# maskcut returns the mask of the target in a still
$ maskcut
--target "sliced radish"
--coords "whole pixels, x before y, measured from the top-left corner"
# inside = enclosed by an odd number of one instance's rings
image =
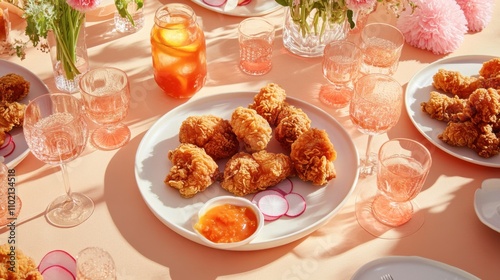
[[[292,192],[293,190],[293,182],[288,178],[286,178],[274,186],[268,189],[271,190],[275,190],[283,194],[284,195]]]
[[[250,3],[252,0],[244,0],[242,1],[240,0],[238,4],[238,6],[244,6]]]
[[[14,141],[10,141],[8,145],[1,148],[0,149],[0,156],[7,157],[13,153],[16,147],[16,145]]]
[[[226,3],[227,0],[203,0],[204,3],[210,6],[219,7]]]
[[[7,132],[6,134],[5,132],[5,136],[4,143],[0,146],[0,150],[6,147],[13,141],[12,138],[11,134]]]
[[[279,217],[283,215],[288,211],[289,207],[287,200],[282,195],[278,194],[268,194],[261,197],[258,201],[258,206],[264,215],[271,217]]]
[[[44,271],[51,267],[55,266],[59,266],[69,271],[74,277],[76,274],[76,261],[74,257],[66,251],[60,250],[54,250],[47,253],[42,259],[39,264],[38,269],[40,271]]]
[[[287,200],[289,207],[285,215],[289,217],[296,217],[300,215],[305,212],[306,208],[306,202],[304,198],[304,197],[297,193],[289,193],[284,196],[285,200]]]
[[[71,272],[64,267],[63,267],[59,265],[55,265],[48,267],[40,273],[42,275],[44,280],[74,280],[77,278]]]
[[[257,193],[253,196],[251,200],[254,204],[258,205],[260,198],[262,198],[264,196],[272,194],[279,195],[283,195],[280,191],[276,190],[268,189],[261,191]]]
[[[273,221],[277,220],[282,217],[282,215],[280,216],[274,216],[262,215],[264,216],[264,220],[267,221]]]

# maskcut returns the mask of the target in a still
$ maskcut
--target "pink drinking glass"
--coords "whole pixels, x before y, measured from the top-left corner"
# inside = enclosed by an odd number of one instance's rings
[[[342,108],[348,105],[352,97],[354,82],[358,77],[361,64],[362,53],[359,47],[352,42],[344,40],[333,41],[326,45],[324,51],[322,63],[322,68],[323,74],[330,84],[322,86],[319,96],[321,101],[327,105],[334,108]]]

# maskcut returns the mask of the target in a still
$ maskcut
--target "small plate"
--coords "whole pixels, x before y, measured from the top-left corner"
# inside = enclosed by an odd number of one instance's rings
[[[27,69],[17,64],[4,60],[0,60],[0,77],[10,73],[14,73],[24,77],[24,79],[30,82],[30,90],[27,96],[23,98],[20,102],[26,104],[31,100],[38,96],[49,92],[49,90],[45,84],[33,73]],[[16,146],[12,154],[5,157],[4,163],[10,168],[14,168],[18,164],[29,154],[29,148],[24,137],[23,130],[20,126],[10,131],[10,133]]]
[[[479,278],[469,273],[452,266],[432,260],[415,256],[391,256],[374,260],[364,265],[352,276],[351,280],[368,280],[381,279],[382,275],[390,274],[394,279],[417,280],[441,280],[445,279],[462,280],[479,280]]]
[[[477,189],[475,193],[474,201],[474,205],[476,213],[480,220],[486,225],[496,231],[500,233],[500,178],[491,178],[483,181],[481,188]]]
[[[224,5],[217,7],[212,6],[208,5],[201,0],[193,0],[191,1],[207,9],[218,13],[223,14],[234,16],[244,17],[257,16],[261,16],[275,11],[282,7],[282,6],[278,4],[275,0],[252,0],[248,5],[238,6],[234,9],[228,11],[224,11]]]

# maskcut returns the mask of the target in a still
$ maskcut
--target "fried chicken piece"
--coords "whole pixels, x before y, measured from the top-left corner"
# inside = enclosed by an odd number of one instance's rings
[[[500,89],[500,76],[496,77],[490,77],[486,78],[482,77],[478,77],[466,76],[457,71],[453,71],[441,69],[439,69],[437,73],[433,77],[433,86],[437,89],[451,94],[456,95],[460,98],[464,99],[468,98],[470,94],[479,88],[489,88]]]
[[[482,67],[479,71],[479,75],[483,77],[484,78],[491,78],[496,77],[500,75],[500,58],[493,58],[483,63]]]
[[[475,124],[470,121],[463,122],[450,122],[442,133],[438,135],[438,139],[439,139],[448,144],[452,146],[463,147],[471,147],[475,143],[479,136],[481,132],[476,126]]]
[[[500,140],[494,132],[491,125],[486,123],[476,124],[469,121],[464,122],[450,122],[442,133],[438,135],[438,138],[450,145],[460,147],[467,147],[475,151],[480,156],[486,158],[496,155],[500,153]]]
[[[280,144],[285,151],[290,152],[292,143],[303,133],[308,130],[311,126],[311,121],[305,112],[301,109],[291,105],[286,105],[280,113],[278,117],[278,123],[276,127],[274,135],[276,139]]]
[[[480,125],[481,133],[476,141],[471,148],[480,156],[485,158],[489,158],[496,155],[500,154],[500,140],[497,135],[493,132],[491,124]]]
[[[5,243],[0,246],[0,279],[13,280],[44,280],[41,274],[38,270],[37,265],[32,258],[28,256],[22,251],[16,248],[15,253],[15,257],[16,269],[12,271],[11,260],[11,252],[9,244]]]
[[[179,141],[182,143],[189,143],[205,149],[206,153],[216,161],[225,158],[231,157],[239,151],[239,142],[231,127],[229,121],[213,115],[205,115],[201,116],[191,116],[187,118],[182,122],[179,133]]]
[[[19,127],[23,125],[24,116],[24,112],[26,105],[21,103],[15,102],[10,103],[2,101],[0,101],[0,146],[4,143],[6,137],[6,133],[11,131],[15,127]]]
[[[219,179],[220,173],[217,164],[205,151],[205,150],[195,145],[187,143],[181,143],[177,148],[168,152],[168,158],[172,163],[173,165],[165,179],[164,182],[167,186],[177,189],[182,197],[187,198],[192,197],[198,193],[203,191]]]
[[[487,89],[483,88],[479,88],[472,93],[469,97],[465,108],[463,114],[467,117],[471,119],[473,123],[496,123],[500,116],[500,95],[497,90],[491,88]]]
[[[479,88],[481,83],[478,78],[469,76],[462,75],[461,72],[442,69],[439,69],[437,73],[433,77],[433,86],[437,89],[451,94],[456,95],[460,98],[467,98],[475,89]]]
[[[282,109],[283,106],[285,106],[286,95],[285,90],[278,85],[274,83],[269,83],[259,91],[259,93],[255,95],[253,103],[248,106],[248,108],[253,109],[260,115],[266,119],[271,126],[277,125],[277,121],[278,115]]]
[[[432,118],[437,120],[446,122],[454,120],[458,118],[457,114],[462,113],[467,103],[467,99],[461,99],[457,97],[459,96],[449,97],[448,95],[444,94],[434,91],[430,92],[430,99],[426,102],[422,102],[421,107],[422,111],[428,114]]]
[[[29,93],[30,87],[30,83],[23,78],[23,77],[15,73],[11,73],[0,77],[0,101],[13,102],[18,101],[25,97]]]
[[[240,152],[235,155],[226,163],[224,171],[224,177],[221,183],[222,188],[238,196],[243,196],[264,190],[277,184],[286,178],[294,174],[292,162],[289,156],[279,153],[271,153],[263,150],[251,154],[244,152]]]
[[[290,157],[293,163],[296,172],[299,178],[305,181],[310,181],[315,185],[323,185],[337,176],[333,161],[335,161],[337,157],[337,153],[325,130],[312,128],[299,136],[297,140],[292,144],[291,149]]]
[[[233,113],[231,117],[230,123],[232,130],[238,138],[240,140],[244,143],[245,150],[248,152],[256,152],[265,149],[272,137],[272,129],[268,122],[253,109],[238,106]]]

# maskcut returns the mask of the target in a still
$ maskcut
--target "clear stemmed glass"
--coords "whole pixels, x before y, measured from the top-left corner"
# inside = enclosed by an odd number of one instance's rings
[[[401,138],[397,138],[386,142],[382,145],[378,153],[379,163],[377,170],[377,193],[373,195],[368,191],[360,192],[356,202],[356,214],[359,224],[372,235],[385,238],[400,238],[416,232],[422,225],[424,221],[423,214],[418,211],[418,206],[413,200],[420,192],[428,174],[432,163],[431,153],[423,145],[413,140]]]
[[[122,123],[128,113],[130,98],[130,87],[127,74],[123,71],[119,69],[111,67],[100,67],[87,72],[80,78],[80,90],[87,115],[92,121],[101,126],[92,132],[90,139],[92,144],[99,149],[104,150],[111,150],[119,148],[125,145],[131,137],[131,133],[128,127]]]
[[[370,149],[371,143],[374,135],[385,133],[397,124],[401,114],[403,99],[403,91],[402,87],[396,80],[389,76],[381,74],[371,74],[360,77],[355,83],[353,97],[350,103],[349,110],[350,119],[358,129],[361,132],[368,135],[368,139],[365,157],[361,159],[360,174],[361,177],[372,175],[377,163],[376,154],[371,154]]]
[[[322,68],[323,74],[330,84],[322,86],[319,97],[322,102],[334,108],[341,108],[347,106],[352,98],[353,86],[354,81],[357,79],[361,65],[362,53],[359,47],[352,42],[344,40],[339,41],[333,41],[326,45],[324,51],[322,63]]]
[[[84,119],[83,108],[79,100],[71,95],[63,93],[42,94],[28,103],[25,112],[23,128],[26,141],[32,153],[40,160],[46,163],[60,166],[66,193],[56,199],[47,207],[45,215],[48,221],[58,227],[70,227],[78,225],[93,214],[94,204],[90,198],[82,194],[71,192],[70,184],[66,164],[79,156],[86,146],[88,134],[87,125]]]

